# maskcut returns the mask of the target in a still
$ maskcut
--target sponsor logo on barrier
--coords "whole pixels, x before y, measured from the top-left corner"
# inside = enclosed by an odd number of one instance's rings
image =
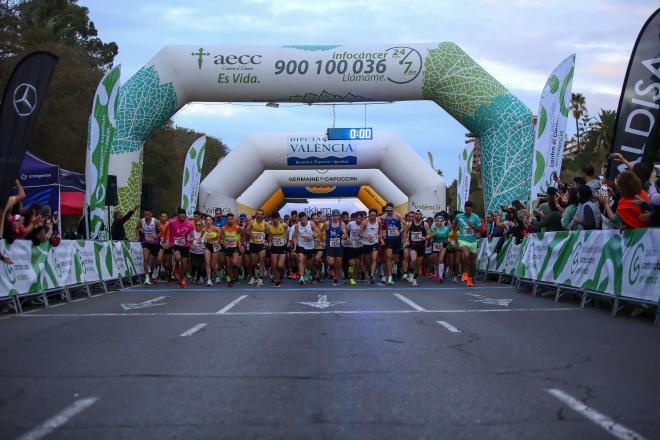
[[[571,276],[572,276],[576,273],[580,272],[580,256],[582,249],[582,243],[578,242],[575,246],[572,253],[571,270]]]
[[[628,279],[630,284],[633,285],[637,282],[640,272],[640,259],[645,249],[642,242],[640,242],[633,252],[629,269],[628,274]],[[640,248],[641,250],[641,256],[640,253]]]
[[[13,265],[10,265],[2,263],[0,266],[2,277],[8,280],[10,285],[11,285],[15,284],[16,280],[15,271],[14,273]]]

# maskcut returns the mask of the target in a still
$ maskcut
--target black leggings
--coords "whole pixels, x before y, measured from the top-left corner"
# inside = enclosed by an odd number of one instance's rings
[[[197,280],[200,276],[201,277],[205,276],[205,258],[204,254],[198,254],[190,253],[190,261],[191,265],[190,272],[193,280]]]

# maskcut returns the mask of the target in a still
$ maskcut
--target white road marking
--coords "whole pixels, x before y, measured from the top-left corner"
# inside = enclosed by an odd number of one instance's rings
[[[189,329],[181,334],[180,333],[180,337],[187,337],[192,335],[196,333],[209,324],[205,323],[200,323]]]
[[[617,423],[609,417],[586,405],[564,392],[558,389],[547,389],[546,391],[552,395],[572,409],[596,424],[617,438],[624,440],[644,440],[644,437],[624,426]]]
[[[161,306],[167,303],[157,303],[160,301],[168,297],[166,296],[160,296],[158,297],[152,298],[140,303],[121,303],[120,305],[122,309],[126,311],[129,310],[134,310],[152,307]]]
[[[481,295],[470,293],[466,293],[466,295],[474,297],[479,299],[473,300],[468,301],[474,302],[481,303],[489,305],[497,305],[505,307],[508,307],[513,300],[514,299],[496,299],[485,297]]]
[[[329,302],[326,295],[318,295],[317,302],[297,302],[300,304],[307,305],[315,308],[322,309],[329,308],[335,305],[344,304],[344,301]]]
[[[427,310],[425,309],[414,302],[408,298],[400,294],[396,293],[392,294],[397,298],[411,307],[415,310],[419,312],[423,312]]]
[[[497,313],[520,312],[554,312],[567,311],[576,312],[583,309],[564,307],[562,308],[533,308],[511,309],[457,309],[435,310],[425,310],[421,311],[413,310],[375,310],[371,311],[367,310],[305,311],[256,312],[233,312],[228,314],[213,312],[163,312],[109,313],[56,314],[54,313],[46,314],[27,315],[23,314],[11,316],[18,318],[42,318],[46,317],[67,318],[90,317],[143,317],[212,316],[225,315],[229,316],[290,315],[344,314],[387,314],[434,313],[446,314],[463,313]]]
[[[225,314],[231,309],[243,300],[249,296],[247,295],[242,295],[233,301],[217,312],[215,313],[218,314]]]
[[[450,324],[445,321],[436,321],[438,324],[444,327],[449,331],[453,333],[461,333],[461,331],[457,328],[454,326]]]
[[[19,437],[18,440],[37,440],[46,436],[58,428],[63,425],[73,417],[92,405],[99,399],[95,397],[76,400],[72,405],[68,407],[50,419],[47,420],[37,427]]]

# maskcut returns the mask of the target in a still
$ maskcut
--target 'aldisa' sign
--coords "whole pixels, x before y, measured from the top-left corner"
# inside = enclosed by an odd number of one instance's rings
[[[357,150],[356,145],[349,142],[341,142],[329,141],[325,138],[320,136],[308,136],[304,137],[288,137],[288,144],[287,164],[290,165],[338,166],[343,165],[357,165]]]

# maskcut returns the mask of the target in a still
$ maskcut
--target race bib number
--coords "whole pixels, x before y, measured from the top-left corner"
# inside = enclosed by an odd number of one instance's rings
[[[366,240],[368,244],[373,245],[371,244],[376,244],[378,241],[378,237],[376,236],[368,236]]]
[[[185,244],[185,238],[181,237],[175,237],[174,240],[174,244],[177,246],[184,246]]]
[[[285,239],[282,237],[276,237],[272,239],[273,246],[275,246],[280,247],[285,246]]]
[[[232,248],[238,247],[237,246],[237,241],[235,240],[227,240],[227,247]]]
[[[213,246],[213,252],[218,253],[216,252],[220,252],[221,248],[220,244],[215,244],[211,245]]]
[[[193,240],[193,244],[197,246],[201,245],[202,241],[201,238],[196,238]]]
[[[329,241],[330,247],[337,248],[341,246],[341,239],[337,237],[338,238],[330,238]]]
[[[433,242],[432,248],[433,252],[439,252],[442,248],[442,243]]]
[[[390,237],[398,237],[400,233],[399,229],[394,225],[389,225],[387,229],[387,235]]]
[[[313,236],[301,236],[300,239],[300,241],[307,243],[312,243],[314,241]]]
[[[265,233],[263,232],[253,232],[252,235],[253,241],[256,242],[263,242],[265,238]]]
[[[156,237],[156,235],[152,232],[149,232],[145,233],[145,240],[150,241],[154,241]]]
[[[411,231],[411,241],[422,241],[423,239],[423,233],[421,232]]]
[[[430,254],[432,251],[432,246],[429,244],[428,243],[425,247],[425,254]]]
[[[475,233],[473,228],[468,226],[464,227],[464,236],[469,237],[474,236]]]

